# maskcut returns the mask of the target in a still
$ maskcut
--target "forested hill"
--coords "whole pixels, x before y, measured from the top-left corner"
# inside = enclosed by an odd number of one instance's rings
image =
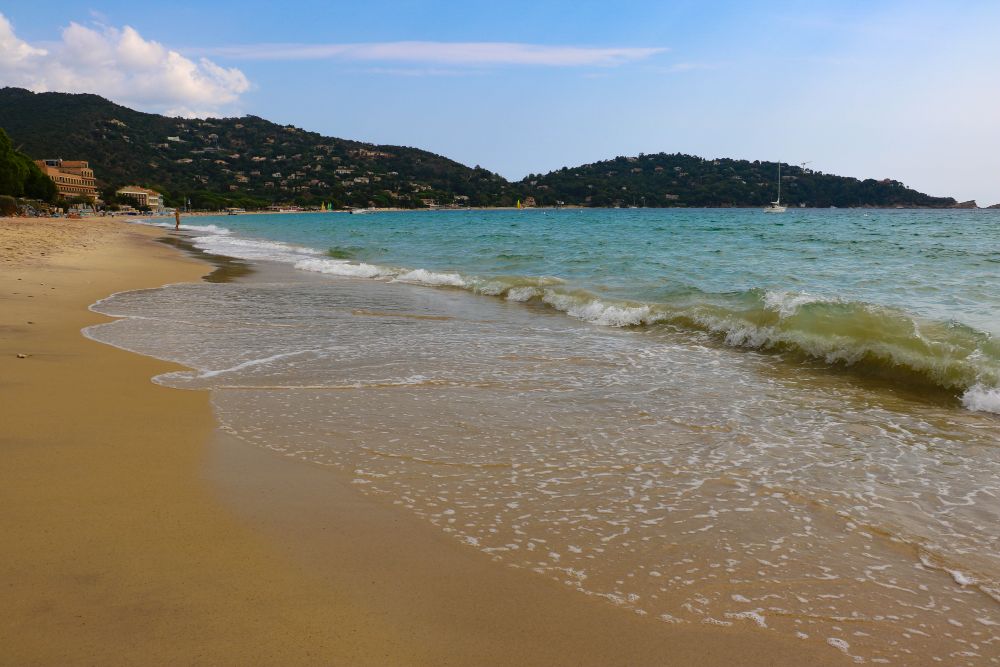
[[[0,88],[0,123],[20,150],[36,158],[88,159],[100,186],[107,190],[133,183],[166,192],[169,203],[179,203],[189,196],[196,207],[225,204],[255,206],[277,201],[310,204],[333,201],[336,205],[409,207],[458,202],[472,206],[514,205],[517,195],[505,179],[484,169],[469,167],[430,152],[406,147],[377,145],[328,137],[255,117],[191,120],[138,112],[90,94],[36,93],[16,88]]]
[[[189,197],[196,207],[215,208],[229,206],[259,207],[274,202],[314,205],[324,201],[339,206],[418,207],[431,205],[510,206],[531,196],[540,205],[625,206],[762,206],[777,196],[777,164],[660,153],[618,158],[510,182],[486,169],[469,167],[439,155],[409,147],[377,145],[330,137],[250,116],[238,118],[183,119],[138,112],[90,94],[34,93],[20,88],[0,88],[0,127],[6,130],[16,148],[35,158],[88,159],[105,194],[130,183],[164,191],[168,204],[179,204]],[[954,199],[927,196],[892,180],[874,181],[829,175],[785,164],[782,173],[782,201],[791,205],[944,207],[956,204]]]
[[[589,206],[625,206],[760,207],[777,198],[778,163],[727,159],[707,159],[690,155],[657,153],[630,157],[622,157],[526,178],[521,184],[540,206],[561,201]],[[825,174],[798,166],[782,164],[781,202],[793,206],[801,204],[812,207],[853,207],[864,206],[887,207],[948,207],[957,204],[953,198],[933,197],[916,191],[895,180],[866,180]]]

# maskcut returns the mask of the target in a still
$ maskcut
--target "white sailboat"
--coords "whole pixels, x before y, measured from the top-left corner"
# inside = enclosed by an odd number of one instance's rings
[[[782,205],[780,201],[781,174],[780,167],[781,164],[779,160],[778,167],[778,193],[777,200],[773,202],[762,210],[766,213],[786,213],[787,207]]]

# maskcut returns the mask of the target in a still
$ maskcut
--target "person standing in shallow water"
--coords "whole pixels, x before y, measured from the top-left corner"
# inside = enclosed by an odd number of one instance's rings
[[[179,230],[180,226],[180,216],[179,209],[175,209],[175,230]]]

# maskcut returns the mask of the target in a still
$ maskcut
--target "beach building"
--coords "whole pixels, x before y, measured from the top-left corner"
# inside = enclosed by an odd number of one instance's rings
[[[97,202],[97,193],[95,177],[87,161],[74,161],[58,159],[35,160],[36,165],[55,182],[59,196],[68,199],[76,197],[83,197],[93,202]]]
[[[117,190],[116,193],[120,198],[125,198],[131,200],[136,207],[140,209],[147,208],[155,212],[160,212],[164,209],[163,196],[157,191],[139,186],[127,186]]]

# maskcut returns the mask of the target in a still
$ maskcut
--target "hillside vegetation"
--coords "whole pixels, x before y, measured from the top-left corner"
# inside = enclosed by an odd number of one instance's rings
[[[180,204],[189,196],[196,207],[219,205],[259,206],[275,201],[315,204],[332,201],[335,205],[419,207],[427,203],[450,204],[456,201],[473,206],[514,205],[517,196],[502,177],[480,168],[470,168],[433,153],[406,147],[378,145],[327,137],[290,126],[282,126],[257,117],[191,120],[138,112],[90,94],[34,93],[19,88],[0,89],[0,124],[31,156],[88,160],[100,184],[109,190],[128,184],[144,185],[165,192],[169,203]]]
[[[88,159],[107,200],[119,186],[135,184],[163,191],[169,205],[182,204],[188,197],[199,209],[228,206],[259,207],[276,202],[309,205],[330,202],[339,207],[511,206],[530,197],[539,205],[621,206],[763,206],[777,195],[777,163],[664,154],[624,157],[556,171],[511,182],[483,168],[465,166],[448,158],[415,148],[371,144],[326,136],[254,117],[190,120],[137,112],[92,94],[36,93],[16,88],[0,88],[0,125],[25,152],[38,158]],[[785,165],[782,172],[782,201],[792,205],[818,206],[948,207],[956,204],[953,198],[934,197],[915,191],[894,180],[861,180]]]
[[[25,197],[49,201],[55,200],[56,188],[54,182],[46,176],[28,156],[16,150],[6,132],[0,127],[0,195],[11,197]]]
[[[707,159],[689,155],[660,153],[633,157],[621,157],[573,168],[564,168],[545,175],[530,176],[522,183],[539,205],[554,204],[558,201],[593,206],[625,206],[760,207],[777,198],[778,163],[727,159]],[[867,206],[890,207],[948,207],[956,203],[953,198],[933,197],[916,191],[895,180],[864,180],[821,173],[800,167],[782,164],[781,202],[793,206],[801,204],[813,207],[846,207]]]

